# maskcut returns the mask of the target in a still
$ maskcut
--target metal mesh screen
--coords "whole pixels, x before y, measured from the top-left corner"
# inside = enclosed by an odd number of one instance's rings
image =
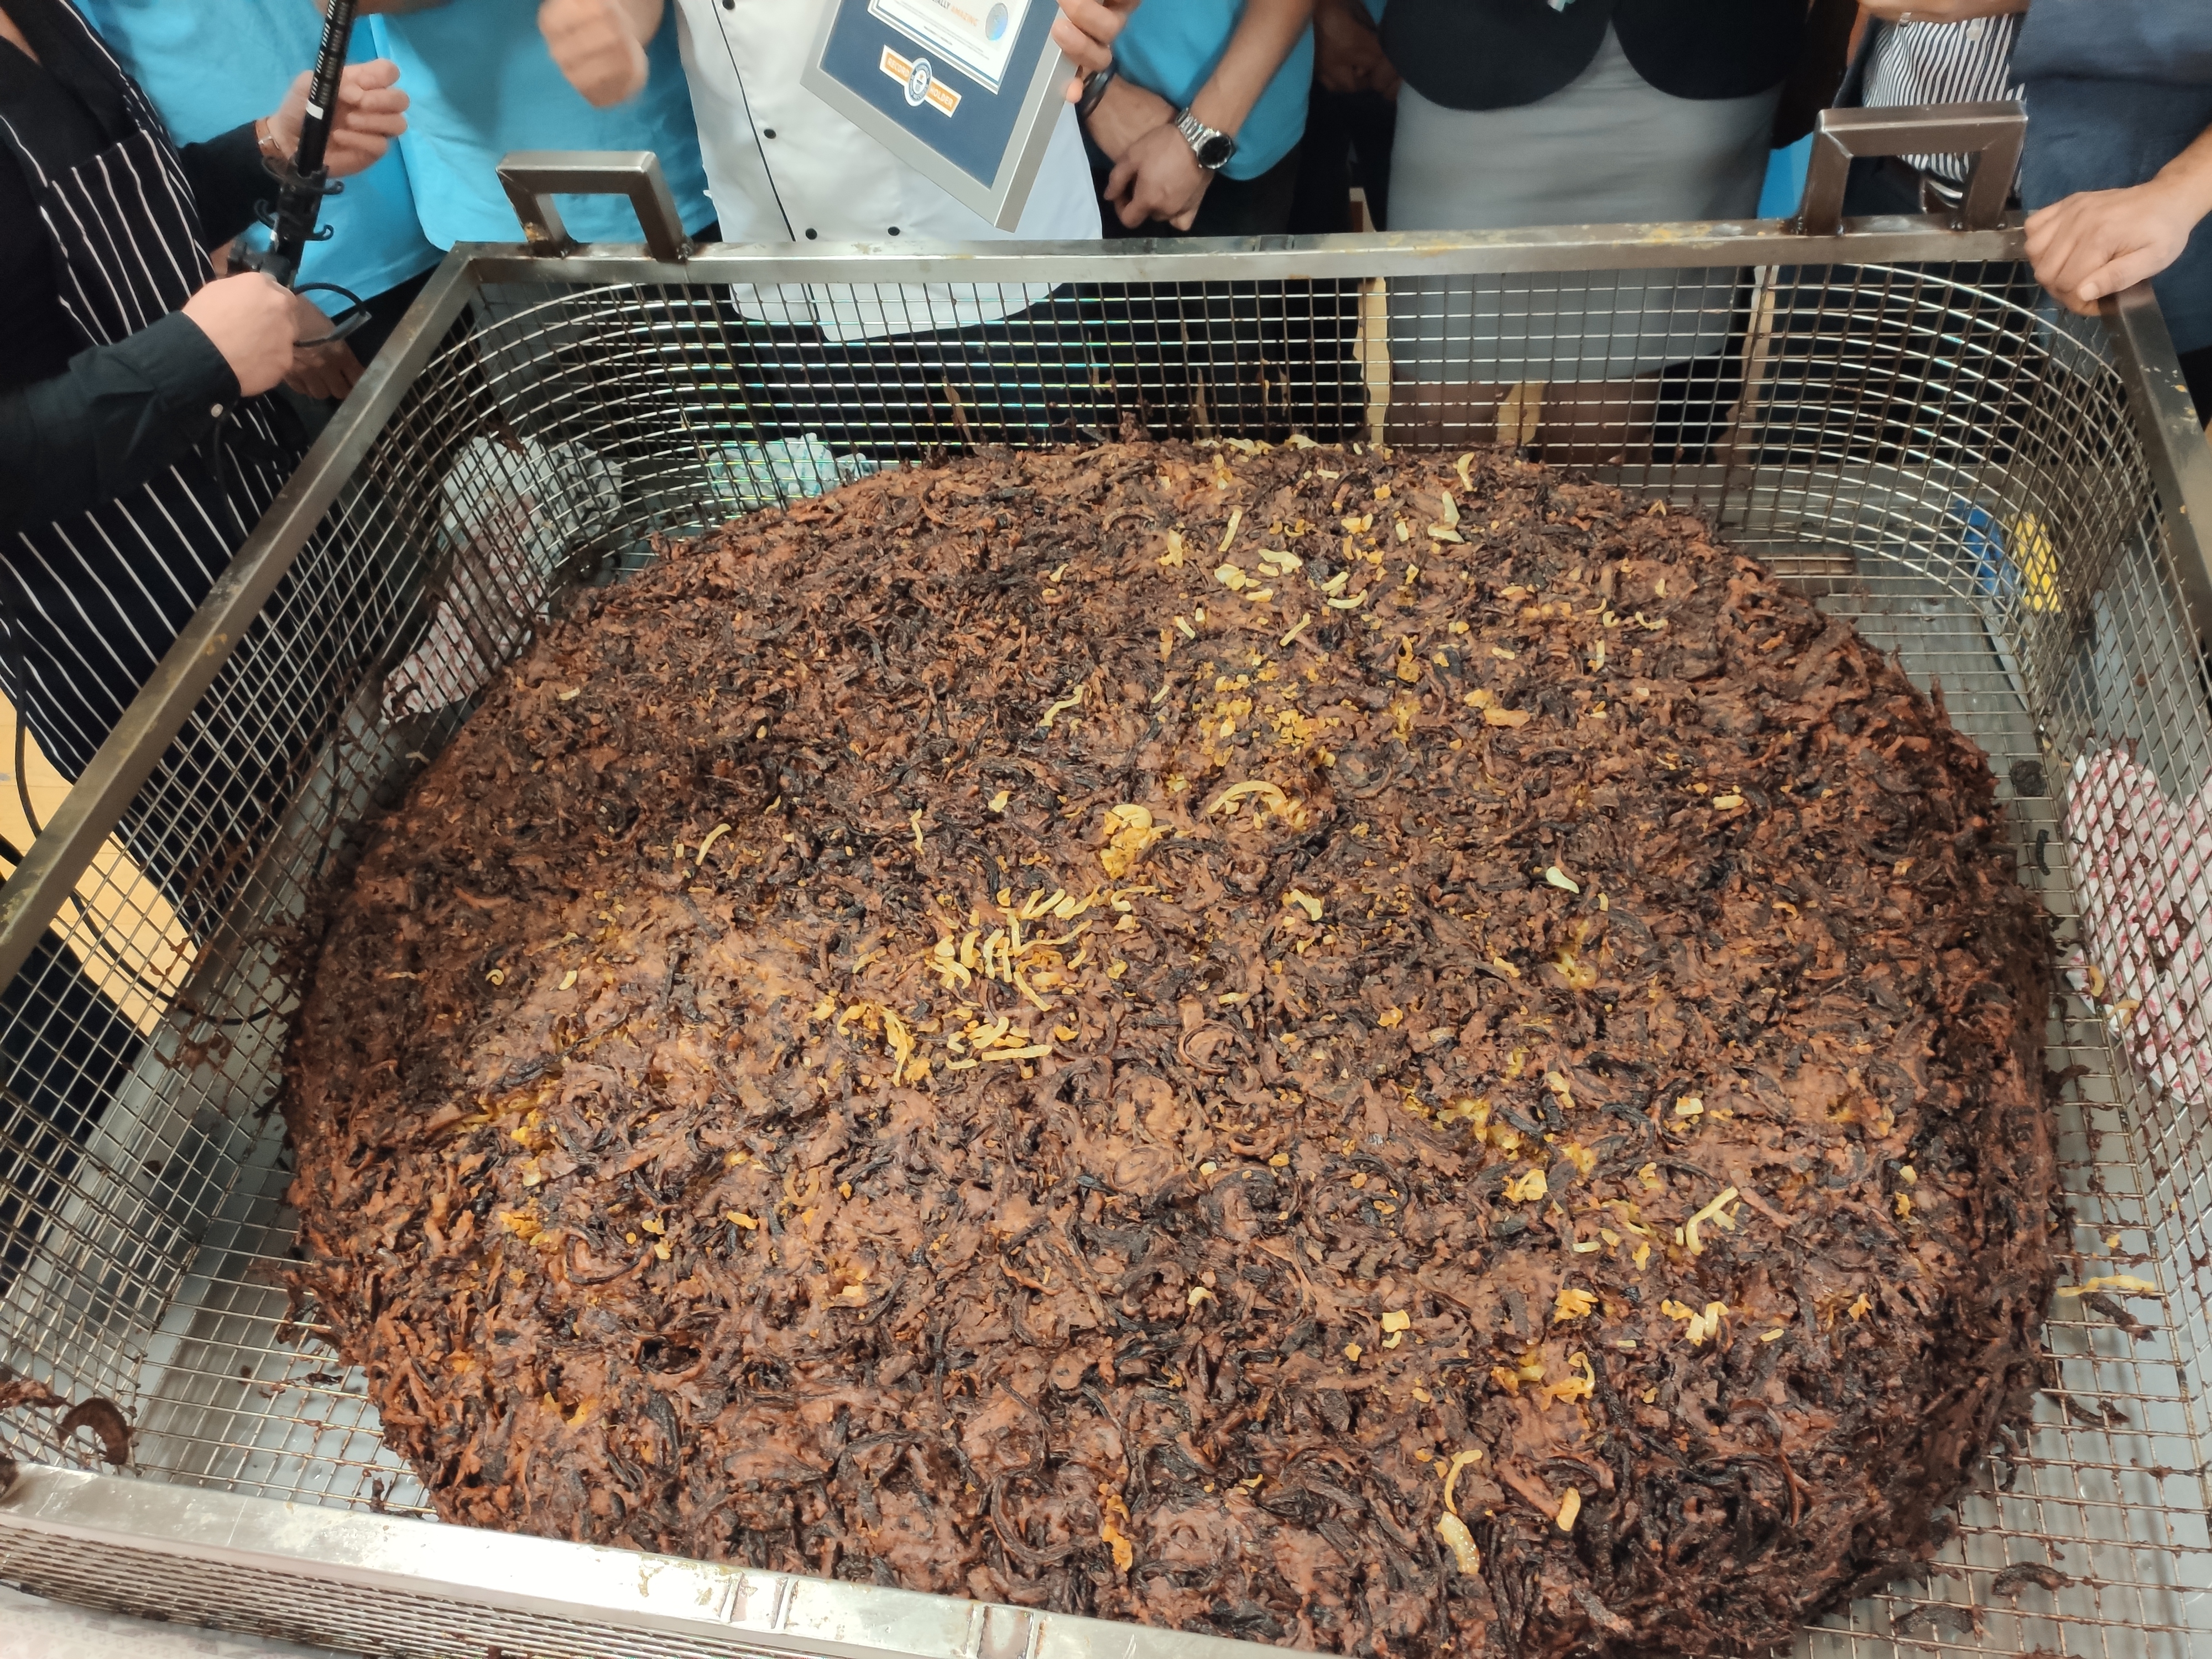
[[[608,579],[653,556],[653,543],[884,466],[987,443],[1085,443],[1127,430],[1245,445],[1291,439],[1464,447],[1501,441],[1710,513],[1726,537],[1891,650],[1988,751],[2024,878],[2050,906],[2069,970],[2049,1023],[2074,1255],[2047,1334],[2053,1370],[2027,1444],[1990,1468],[1934,1577],[1854,1607],[1800,1645],[2107,1656],[2212,1651],[2204,1358],[2212,1330],[2212,1162],[2192,1121],[2212,1100],[2203,971],[2212,939],[2212,704],[2142,441],[2100,334],[2040,319],[2018,267],[1920,264],[1475,274],[1294,281],[1222,254],[1217,279],[1164,286],[1011,282],[956,290],[872,283],[857,258],[845,283],[712,282],[483,284],[394,400],[322,526],[132,806],[53,942],[0,1000],[0,1361],[70,1395],[111,1395],[138,1425],[135,1466],[147,1476],[316,1502],[419,1510],[415,1478],[382,1449],[357,1383],[285,1288],[287,1157],[270,1115],[302,923],[363,817],[405,787],[564,585]],[[159,900],[178,947],[122,1001],[83,967]],[[42,1461],[91,1463],[90,1438],[61,1446],[35,1414],[0,1422],[0,1444]],[[283,1633],[386,1651],[417,1650],[336,1606],[324,1626],[283,1623]],[[224,1623],[222,1595],[167,1604]],[[514,1640],[453,1613],[474,1644]]]
[[[554,1659],[787,1659],[775,1650],[734,1639],[632,1631],[520,1611],[487,1608],[444,1597],[332,1583],[315,1576],[187,1559],[158,1550],[104,1550],[91,1557],[74,1540],[19,1541],[0,1559],[0,1569],[38,1584],[51,1597],[125,1612],[151,1606],[174,1620],[378,1656],[378,1659],[444,1659],[488,1653]]]

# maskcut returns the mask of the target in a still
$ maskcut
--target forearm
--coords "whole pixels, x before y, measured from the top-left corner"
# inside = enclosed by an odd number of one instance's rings
[[[0,532],[9,532],[81,513],[140,484],[202,442],[237,398],[238,380],[208,337],[190,318],[173,313],[115,345],[91,348],[72,358],[63,375],[0,394]]]
[[[1146,133],[1175,118],[1175,107],[1160,96],[1119,76],[1108,85],[1098,105],[1085,125],[1094,143],[1111,161],[1119,161],[1133,144]]]
[[[1237,133],[1311,20],[1314,0],[1249,0],[1229,45],[1211,77],[1191,101],[1191,110],[1201,123],[1225,132]]]
[[[183,146],[179,155],[192,188],[204,233],[210,245],[224,243],[254,223],[257,204],[274,201],[278,186],[264,165],[253,124],[250,122],[208,140]]]
[[[2169,198],[2193,223],[2212,215],[2212,129],[2209,129],[2155,174],[2150,184]]]

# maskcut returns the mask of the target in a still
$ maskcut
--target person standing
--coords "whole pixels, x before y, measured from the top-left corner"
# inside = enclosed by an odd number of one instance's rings
[[[62,0],[0,0],[0,683],[54,764],[73,779],[84,767],[304,453],[296,423],[265,395],[293,369],[299,318],[295,296],[257,272],[215,281],[207,252],[246,228],[271,185],[263,160],[295,149],[309,77],[303,71],[273,112],[179,151],[151,104],[80,15]],[[362,173],[406,125],[393,65],[376,62],[345,70],[327,161],[339,177]]]
[[[672,38],[651,31],[634,39],[624,23],[636,0],[368,0],[360,9],[368,19],[379,55],[396,63],[414,98],[414,116],[401,148],[424,237],[441,250],[461,241],[517,242],[521,228],[495,173],[502,155],[521,149],[650,150],[658,156],[686,231],[698,236],[715,222],[696,123]],[[637,242],[641,237],[634,210],[623,197],[556,198],[568,231],[580,241]],[[556,56],[582,64],[580,40],[619,61],[590,64],[586,87],[566,74]],[[636,86],[626,94],[611,89],[635,65]]]
[[[1316,0],[1315,13],[1315,74],[1289,230],[1302,234],[1388,228],[1388,185],[1400,79],[1378,38],[1383,0]],[[1366,203],[1366,224],[1356,227],[1347,222],[1350,191],[1357,186]]]
[[[1131,12],[1114,43],[1114,75],[1087,101],[1085,121],[1110,234],[1185,234],[1208,236],[1283,234],[1288,226],[1314,70],[1313,0],[1155,0]]]
[[[147,94],[174,138],[187,144],[210,140],[279,102],[299,71],[314,62],[321,33],[317,14],[301,0],[198,0],[188,6],[166,0],[77,0],[89,21]],[[301,262],[300,282],[333,283],[366,300],[369,319],[345,340],[298,349],[285,385],[310,400],[331,400],[344,396],[397,323],[440,255],[421,233],[403,159],[396,146],[321,204],[320,222],[331,231],[331,240],[310,244]],[[336,313],[345,302],[328,294],[301,302],[300,338],[311,339],[328,331],[327,319],[316,308]],[[359,30],[352,61],[363,63],[374,55],[368,30]]]
[[[1872,108],[2014,100],[2023,95],[2011,64],[2027,0],[1861,0],[1869,22],[1852,68],[1836,100],[1839,106]],[[1846,216],[1912,215],[1955,206],[1964,190],[1967,157],[1923,154],[1907,157],[1861,157],[1852,162],[1844,206]]]
[[[1382,21],[1382,42],[1405,82],[1400,94],[1389,200],[1393,232],[1750,218],[1758,208],[1782,86],[1796,64],[1805,33],[1807,0],[1391,0]],[[1733,397],[1720,358],[1732,330],[1737,285],[1732,272],[1449,279],[1392,283],[1390,329],[1395,372],[1389,429],[1411,441],[1539,442],[1551,459],[1604,459],[1649,447],[1662,422],[1697,441]]]
[[[2024,89],[2030,118],[2021,193],[2028,208],[2027,251],[2037,276],[2057,300],[2077,314],[2093,315],[2105,298],[2141,281],[2152,281],[2200,417],[2212,419],[2212,234],[2205,227],[2212,209],[2212,8],[2200,0],[2035,0],[2021,27],[2013,68]]]
[[[670,27],[663,0],[575,0],[573,27],[547,33],[561,72],[591,100],[647,97],[672,77],[663,61],[673,41],[697,121],[696,145],[725,241],[754,244],[963,242],[1096,240],[1100,222],[1073,108],[1061,109],[1020,221],[1003,233],[803,88],[799,81],[825,0],[678,0]],[[741,349],[759,435],[816,430],[836,446],[899,454],[929,438],[915,430],[927,411],[978,438],[1069,432],[1077,386],[1088,385],[1074,300],[1040,284],[946,283],[873,286],[831,283],[736,286],[730,337]]]

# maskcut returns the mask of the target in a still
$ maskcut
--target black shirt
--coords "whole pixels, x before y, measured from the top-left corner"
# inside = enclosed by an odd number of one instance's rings
[[[52,247],[42,228],[34,234],[18,234],[18,229],[40,224],[30,181],[13,156],[0,161],[0,388],[10,389],[61,374],[71,353],[72,336],[58,318]],[[113,142],[80,96],[9,43],[0,41],[0,108],[25,146],[49,173],[66,171]]]
[[[1571,0],[1557,9],[1547,0],[1392,0],[1381,23],[1384,49],[1404,79],[1429,100],[1455,110],[1486,110],[1523,106],[1563,89],[1595,60],[1610,23],[1632,67],[1657,90],[1687,100],[1715,100],[1746,96],[1776,86],[1791,74],[1804,36],[1807,0]]]
[[[126,491],[201,442],[240,392],[234,375],[208,337],[188,318],[173,314],[118,344],[86,349],[58,300],[54,247],[39,213],[32,176],[12,145],[0,137],[0,531],[61,517]],[[0,111],[40,168],[50,175],[69,172],[135,131],[119,75],[82,42],[74,21],[58,13],[64,0],[4,0],[9,15],[37,53],[37,61],[0,40]],[[256,199],[273,194],[250,124],[179,152],[210,246],[250,224]]]

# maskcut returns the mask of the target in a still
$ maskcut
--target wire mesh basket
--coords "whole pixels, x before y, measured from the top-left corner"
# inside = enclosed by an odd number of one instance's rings
[[[117,1401],[134,1429],[128,1472],[96,1476],[98,1443],[38,1413],[0,1416],[0,1450],[34,1464],[0,1500],[0,1578],[49,1595],[383,1654],[895,1652],[979,1658],[1216,1645],[1211,1639],[427,1526],[415,1474],[384,1449],[360,1383],[286,1285],[288,1160],[272,1109],[302,918],[370,814],[400,793],[568,586],[615,579],[673,537],[884,467],[986,443],[1088,443],[1128,428],[1214,442],[1510,443],[1709,514],[1727,538],[1899,657],[1988,752],[2023,878],[2050,907],[2067,969],[2049,1024],[2072,1251],[2046,1335],[2052,1365],[2024,1457],[1989,1468],[1930,1577],[1858,1603],[1800,1638],[1807,1650],[2109,1656],[2211,1652],[2212,1161],[2197,1124],[2212,1099],[2212,714],[2201,641],[2211,586],[2192,525],[2212,504],[2212,467],[2147,291],[2079,325],[2037,313],[2013,225],[1966,232],[1896,219],[1814,235],[1767,223],[1206,244],[908,252],[708,250],[536,247],[457,249],[88,773],[48,817],[0,899],[0,1364],[62,1395]],[[246,768],[228,733],[257,734]]]

